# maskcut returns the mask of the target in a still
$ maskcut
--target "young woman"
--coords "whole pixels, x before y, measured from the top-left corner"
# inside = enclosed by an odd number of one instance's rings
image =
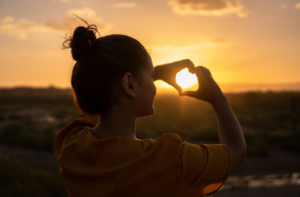
[[[55,156],[60,165],[60,171],[70,197],[75,196],[95,197],[106,196],[128,196],[132,197],[151,196],[155,197],[194,196],[210,195],[215,193],[232,173],[246,160],[246,146],[242,130],[226,98],[212,77],[208,69],[201,66],[195,68],[191,60],[183,60],[153,67],[150,56],[140,42],[128,36],[122,35],[110,35],[96,38],[95,34],[97,30],[96,26],[86,24],[88,27],[77,27],[72,37],[63,43],[72,49],[72,55],[76,63],[73,69],[71,82],[75,101],[83,114],[58,133],[54,146]],[[180,136],[176,134],[163,134],[157,141],[149,139],[141,140],[136,138],[136,118],[150,115],[154,113],[153,101],[156,93],[156,89],[153,80],[162,80],[168,83],[178,90],[181,96],[189,96],[209,102],[213,107],[218,117],[220,144],[203,144],[195,145],[182,141]],[[198,76],[199,88],[196,92],[182,92],[181,88],[175,83],[175,74],[183,68],[187,68]]]

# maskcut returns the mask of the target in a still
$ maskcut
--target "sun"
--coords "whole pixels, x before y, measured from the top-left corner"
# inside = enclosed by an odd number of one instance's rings
[[[188,88],[196,84],[197,84],[198,81],[196,76],[195,74],[191,74],[186,67],[185,69],[184,69],[177,73],[176,78],[176,80],[177,84],[183,88]]]

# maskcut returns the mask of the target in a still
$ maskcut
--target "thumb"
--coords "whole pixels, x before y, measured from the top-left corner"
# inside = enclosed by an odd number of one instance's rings
[[[181,96],[186,96],[195,97],[196,99],[197,95],[197,92],[193,91],[183,91],[185,92],[181,92],[180,95]]]
[[[177,84],[173,84],[173,86],[179,93],[180,95],[182,91],[182,88]]]

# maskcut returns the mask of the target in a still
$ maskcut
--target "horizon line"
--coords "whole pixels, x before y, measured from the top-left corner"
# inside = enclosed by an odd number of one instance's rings
[[[227,94],[232,93],[258,92],[299,92],[300,90],[300,80],[299,82],[287,83],[237,83],[219,84],[219,85],[223,92]],[[64,86],[58,86],[50,84],[51,85],[45,86],[21,85],[7,86],[0,86],[0,89],[16,89],[21,88],[42,89],[49,89],[51,88],[64,90],[71,89],[71,86],[66,87]],[[157,87],[157,92],[161,94],[160,90],[161,91],[166,91],[163,93],[172,94],[177,94],[177,91],[171,87],[159,87],[158,89]],[[198,83],[197,85],[194,85],[189,88],[185,89],[182,90],[184,91],[194,89],[195,91],[198,87]]]

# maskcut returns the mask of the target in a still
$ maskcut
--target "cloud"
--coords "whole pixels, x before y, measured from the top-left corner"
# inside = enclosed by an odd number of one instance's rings
[[[172,7],[173,12],[174,12],[180,15],[209,15],[220,16],[228,14],[236,14],[237,16],[242,18],[247,16],[248,12],[248,11],[240,1],[236,1],[214,0],[170,0],[169,3],[173,8]]]
[[[32,22],[22,19],[18,21],[14,21],[16,20],[12,17],[8,16],[2,19],[0,23],[0,32],[6,34],[17,37],[20,39],[23,39],[27,37],[27,33],[30,32],[39,31],[43,31],[46,29],[41,26],[36,24],[33,24]]]
[[[282,4],[281,7],[282,9],[286,9],[287,7],[287,5],[286,4]]]
[[[8,17],[4,17],[1,21],[1,22],[6,23],[13,22],[14,20],[14,18],[12,17],[6,16]]]
[[[132,8],[137,7],[137,4],[133,2],[122,2],[124,3],[119,3],[113,4],[113,7],[118,8]]]
[[[12,17],[8,16],[0,20],[0,32],[6,34],[16,37],[20,39],[25,39],[29,33],[34,32],[40,32],[51,31],[64,33],[72,28],[74,29],[78,26],[82,25],[85,26],[85,24],[79,19],[72,14],[74,14],[84,19],[90,24],[95,24],[100,32],[103,31],[108,31],[112,26],[111,24],[105,21],[98,16],[95,11],[89,8],[83,8],[81,9],[71,9],[67,11],[66,16],[60,19],[50,20],[37,21],[37,22],[25,20],[25,19],[16,20]]]
[[[298,4],[297,3],[295,7],[298,9],[300,9],[300,1]]]

